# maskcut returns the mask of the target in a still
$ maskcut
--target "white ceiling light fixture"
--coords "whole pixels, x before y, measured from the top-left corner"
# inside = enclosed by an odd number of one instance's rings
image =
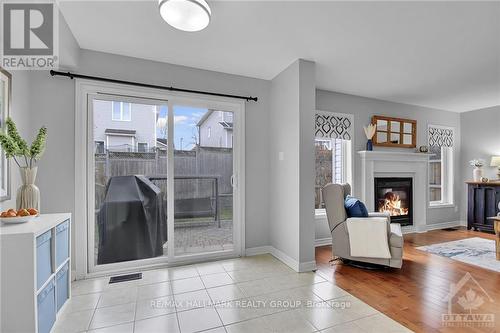
[[[159,0],[159,6],[160,14],[167,23],[177,29],[184,31],[193,32],[202,30],[208,26],[211,16],[211,12],[210,8],[205,0]]]

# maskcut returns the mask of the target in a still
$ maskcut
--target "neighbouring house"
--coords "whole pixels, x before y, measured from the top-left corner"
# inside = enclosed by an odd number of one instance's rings
[[[210,110],[198,121],[197,125],[199,130],[199,145],[202,147],[232,148],[233,144],[233,112],[227,112],[214,110]]]
[[[107,150],[116,151],[139,152],[145,152],[157,146],[156,122],[158,113],[157,111],[158,107],[154,105],[139,104],[117,101],[95,100],[93,105],[94,109],[94,140],[96,153],[103,153]]]
[[[160,150],[166,151],[168,147],[168,144],[167,139],[163,138],[157,138],[156,145],[156,147]]]

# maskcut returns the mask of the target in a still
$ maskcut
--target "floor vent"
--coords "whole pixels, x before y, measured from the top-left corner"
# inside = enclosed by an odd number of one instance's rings
[[[110,284],[123,282],[135,280],[142,279],[142,273],[132,273],[134,274],[130,274],[115,276],[111,277],[109,283]]]

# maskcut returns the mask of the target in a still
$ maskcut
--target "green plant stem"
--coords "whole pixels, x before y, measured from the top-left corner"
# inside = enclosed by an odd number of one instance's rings
[[[13,158],[15,162],[18,166],[19,168],[23,168],[21,166],[15,157],[14,155]]]

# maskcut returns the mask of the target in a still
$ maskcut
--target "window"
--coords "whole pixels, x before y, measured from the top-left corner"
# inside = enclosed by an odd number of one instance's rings
[[[211,136],[211,127],[208,127],[207,136],[207,138],[210,138]]]
[[[147,152],[148,148],[148,143],[138,143],[138,152]]]
[[[315,138],[315,167],[316,171],[315,182],[315,208],[319,214],[321,210],[325,208],[321,190],[324,186],[330,183],[351,183],[350,161],[351,159],[351,141],[347,140],[337,139]]]
[[[98,154],[104,154],[105,151],[104,146],[104,141],[95,141],[95,153]]]
[[[453,129],[449,128],[431,125],[429,128],[429,141],[430,153],[432,154],[429,159],[429,202],[430,206],[454,205],[454,195],[453,191],[454,187],[453,176]]]
[[[131,121],[131,103],[113,101],[112,104],[112,120],[115,121]]]
[[[316,216],[325,214],[322,196],[322,188],[329,183],[350,183],[352,186],[352,156],[351,139],[353,136],[353,116],[350,114],[345,114],[322,111],[316,111],[315,120],[315,201]]]

